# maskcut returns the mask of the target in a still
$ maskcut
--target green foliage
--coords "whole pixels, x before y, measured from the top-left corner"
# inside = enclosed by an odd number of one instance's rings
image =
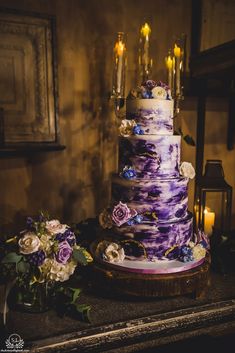
[[[18,254],[14,252],[12,252],[8,253],[2,260],[2,263],[14,263],[16,264],[20,262],[23,258],[23,256],[22,255],[18,255]]]
[[[73,258],[80,264],[85,266],[86,264],[87,266],[88,261],[87,263],[87,259],[84,253],[83,254],[83,249],[81,248],[79,249],[74,249],[73,254]]]

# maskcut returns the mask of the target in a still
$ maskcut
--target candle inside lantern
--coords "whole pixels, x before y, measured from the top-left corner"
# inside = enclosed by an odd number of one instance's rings
[[[170,54],[165,58],[165,59],[167,71],[168,79],[168,85],[172,91],[172,81],[173,65],[173,59]]]
[[[117,69],[116,74],[116,94],[120,95],[121,93],[122,84],[123,74],[123,64],[124,66],[123,58],[125,47],[125,45],[122,40],[121,36],[119,36],[119,38],[115,45],[114,49],[116,64]]]
[[[213,229],[215,222],[215,213],[210,211],[210,209],[206,207],[204,211],[204,231],[207,235],[211,235],[213,233]]]
[[[176,96],[180,96],[181,92],[180,81],[180,61],[181,53],[181,49],[176,43],[174,48],[175,64],[175,81],[176,79],[175,86],[175,92]]]

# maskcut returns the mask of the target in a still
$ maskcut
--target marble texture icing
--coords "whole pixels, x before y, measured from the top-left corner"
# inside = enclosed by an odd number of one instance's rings
[[[147,255],[147,261],[179,259],[184,262],[198,260],[205,252],[205,240],[202,236],[197,242],[193,243],[193,222],[192,215],[188,210],[188,184],[189,178],[193,178],[195,174],[194,169],[190,163],[185,162],[181,164],[181,136],[173,135],[173,109],[174,105],[168,86],[161,82],[148,80],[140,87],[130,92],[127,100],[126,119],[122,120],[119,130],[119,149],[118,174],[112,175],[112,199],[111,206],[103,211],[100,216],[101,224],[104,229],[113,229],[113,238],[122,244],[128,242],[128,250],[138,258],[138,253]]]
[[[141,224],[133,225],[127,225],[120,228],[116,227],[115,229],[116,233],[126,238],[130,238],[141,242],[144,246],[146,250],[149,259],[159,258],[157,259],[165,258],[165,255],[168,249],[177,246],[181,246],[189,242],[192,236],[193,232],[193,222],[192,215],[189,213],[186,218],[178,220],[177,222],[164,222],[162,223],[154,221],[145,222]]]
[[[119,172],[126,166],[131,166],[136,172],[138,178],[145,179],[154,179],[158,177],[179,177],[180,157],[180,153],[181,137],[172,135],[165,136],[149,135],[120,137],[119,142]]]
[[[136,123],[140,125],[145,134],[150,135],[158,134],[159,135],[166,135],[173,134],[173,100],[147,99],[127,99],[126,108],[126,119],[135,119]]]
[[[159,222],[168,221],[178,221],[179,219],[187,217],[188,195],[187,189],[188,179],[180,177],[169,179],[162,179],[158,178],[153,181],[143,180],[126,180],[117,176],[113,176],[112,181],[112,199],[114,203],[118,202],[120,200],[128,205],[128,207],[135,209],[138,214],[143,214],[143,221],[148,221],[151,217],[150,213],[155,215]]]

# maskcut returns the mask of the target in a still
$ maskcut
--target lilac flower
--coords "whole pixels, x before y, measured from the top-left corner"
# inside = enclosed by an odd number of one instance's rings
[[[192,249],[188,246],[185,245],[181,247],[180,251],[179,260],[183,262],[187,262],[192,261],[194,260],[193,255]]]
[[[56,253],[56,258],[57,262],[64,264],[66,264],[70,258],[73,252],[72,248],[71,247],[67,241],[63,241],[59,243],[59,248],[57,254]]]
[[[119,202],[114,208],[112,214],[112,219],[115,224],[119,227],[130,219],[137,215],[137,213],[134,209],[130,209],[127,205],[121,202]]]
[[[70,244],[68,245],[73,246],[75,244],[76,240],[75,235],[70,228],[68,229],[63,233],[58,233],[55,238],[55,240],[56,240],[60,242],[67,240],[66,241]]]
[[[138,123],[137,125],[133,127],[133,134],[138,135],[143,135],[144,133],[144,131],[142,130],[140,125]]]
[[[28,260],[29,263],[35,266],[40,266],[42,265],[44,261],[46,256],[45,255],[44,251],[43,250],[39,250],[29,255],[27,260]]]
[[[143,219],[143,216],[141,215],[136,215],[136,216],[129,220],[127,223],[129,225],[139,224],[142,223]]]

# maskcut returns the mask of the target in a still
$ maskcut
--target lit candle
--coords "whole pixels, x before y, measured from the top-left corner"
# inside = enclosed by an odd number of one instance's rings
[[[116,58],[117,72],[116,85],[117,85],[116,89],[116,93],[119,94],[121,93],[122,80],[123,64],[123,56],[125,48],[125,46],[121,39],[115,45],[114,50]]]
[[[207,235],[211,235],[213,231],[213,229],[215,222],[215,214],[214,212],[210,212],[210,209],[206,208],[205,207],[204,214],[204,231]]]
[[[175,64],[175,81],[176,79],[175,88],[175,92],[176,96],[180,96],[181,91],[180,82],[180,63],[181,51],[180,47],[176,46],[178,45],[176,43],[174,48]]]
[[[142,59],[142,63],[144,71],[144,75],[147,79],[149,72],[149,67],[150,63],[149,56],[149,39],[151,31],[151,29],[147,22],[141,28],[140,32],[142,37],[143,45]]]
[[[169,54],[168,57],[165,58],[166,65],[167,69],[168,79],[168,85],[172,91],[172,78],[173,64],[173,60]]]

